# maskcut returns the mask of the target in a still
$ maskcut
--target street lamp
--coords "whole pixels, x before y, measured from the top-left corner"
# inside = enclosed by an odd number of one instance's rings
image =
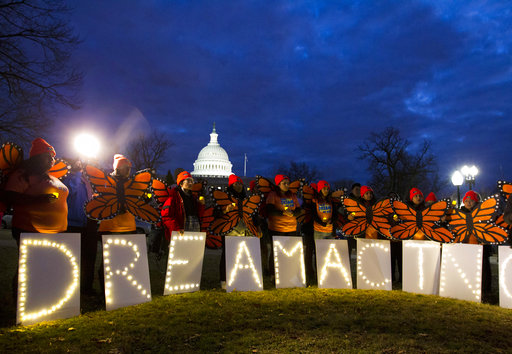
[[[473,165],[473,166],[470,167],[466,165],[462,167],[461,171],[464,176],[467,183],[469,187],[469,190],[472,190],[475,184],[475,178],[478,173],[479,172],[477,167]]]
[[[460,207],[460,186],[463,184],[464,178],[463,174],[460,171],[456,170],[452,175],[451,180],[453,185],[457,187],[457,207]]]
[[[97,155],[100,149],[100,143],[98,139],[94,136],[86,133],[84,133],[77,136],[74,141],[74,145],[77,152],[82,156],[88,158],[96,158]]]

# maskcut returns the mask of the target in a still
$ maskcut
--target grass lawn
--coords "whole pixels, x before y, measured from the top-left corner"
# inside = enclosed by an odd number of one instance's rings
[[[314,287],[304,289],[273,289],[269,280],[265,280],[265,291],[258,292],[226,293],[218,288],[218,252],[207,251],[203,266],[202,292],[167,296],[154,296],[151,302],[107,312],[100,298],[82,297],[82,316],[30,326],[13,326],[15,318],[15,307],[10,289],[11,280],[15,270],[16,252],[2,231],[0,235],[0,265],[4,271],[0,275],[0,299],[2,303],[0,318],[0,353],[15,352],[170,352],[215,351],[238,352],[280,352],[299,351],[322,352],[383,352],[387,353],[416,352],[511,352],[512,337],[508,335],[512,324],[512,311],[494,305],[473,303],[434,296],[415,295],[400,291],[325,290]],[[163,277],[155,257],[150,255],[150,269],[153,294],[161,294],[163,290]],[[497,289],[495,279],[492,286]]]

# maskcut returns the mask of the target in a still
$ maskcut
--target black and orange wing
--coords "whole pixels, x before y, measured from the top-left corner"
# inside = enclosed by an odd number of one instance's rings
[[[491,222],[475,222],[473,226],[474,234],[480,243],[485,244],[500,244],[505,243],[508,239],[509,232],[506,229]]]
[[[90,183],[94,193],[98,194],[109,195],[116,195],[117,191],[117,184],[114,178],[100,169],[92,165],[86,165],[85,170],[85,175]]]
[[[269,192],[275,189],[275,185],[268,179],[264,177],[260,176],[256,176],[256,184],[258,188],[258,191],[264,194],[265,198],[266,198]]]
[[[120,209],[119,201],[117,197],[117,184],[114,178],[107,174],[103,170],[91,165],[86,165],[85,170],[85,174],[95,194],[93,198],[86,203],[84,210],[87,216],[92,219],[99,220],[109,219],[115,217],[118,213]]]
[[[379,233],[391,239],[390,231],[391,225],[389,220],[392,213],[393,215],[393,210],[390,199],[386,198],[378,201],[372,206],[372,212],[373,216],[371,224]]]
[[[294,180],[296,181],[290,182],[289,187],[289,192],[290,190],[293,194],[297,194],[297,193],[303,184],[303,180]]]
[[[191,190],[192,194],[197,198],[203,195],[205,186],[207,182],[204,179],[203,181],[197,182],[192,185]]]
[[[59,158],[58,158],[54,160],[56,161],[52,167],[48,172],[48,174],[52,175],[54,177],[60,179],[66,176],[69,172],[71,168],[71,166],[68,162],[63,159]]]
[[[366,217],[367,208],[355,200],[350,198],[343,198],[342,202],[345,209],[348,215],[354,216],[353,220],[347,222],[342,228],[342,232],[344,236],[351,237],[356,237],[365,234],[368,225]]]
[[[315,192],[313,188],[309,185],[305,184],[302,187],[302,195],[304,203],[310,203],[312,202],[314,197],[315,197]]]
[[[261,237],[262,235],[258,227],[254,225],[253,219],[253,215],[257,213],[263,197],[261,194],[253,194],[248,197],[243,201],[242,205],[242,217],[245,224],[251,233],[255,236]]]
[[[170,189],[168,185],[163,181],[157,178],[153,178],[151,188],[153,192],[155,201],[156,201],[160,209],[163,205],[170,195]]]
[[[467,218],[471,218],[471,215],[466,214],[459,209],[452,209],[452,213],[448,217],[449,228],[454,236],[454,241],[452,242],[459,243],[463,243],[468,241],[471,235],[471,233],[468,227]]]
[[[490,221],[495,214],[499,207],[499,200],[498,195],[494,195],[485,199],[471,212],[472,218],[474,223],[481,222]]]
[[[501,180],[497,182],[498,188],[498,189],[504,198],[507,199],[512,193],[512,183]]]
[[[496,220],[495,219],[495,224],[499,226],[500,226],[505,229],[510,233],[510,232],[512,229],[512,225],[509,224],[505,222],[504,218],[504,214],[500,214]]]
[[[419,231],[419,229],[416,222],[417,218],[416,211],[401,201],[397,200],[392,201],[393,210],[400,220],[400,223],[391,227],[390,231],[390,235],[393,239],[402,240],[407,240],[413,238],[415,234]]]
[[[344,196],[344,191],[342,190],[336,190],[331,193],[331,198],[334,204],[339,205],[341,204],[342,197]]]
[[[238,200],[230,195],[224,191],[216,189],[213,189],[211,193],[214,200],[218,209],[222,212],[221,215],[215,218],[211,222],[208,229],[208,232],[214,235],[225,235],[228,233],[237,225],[241,218],[240,207]],[[226,213],[223,212],[224,208],[231,204],[236,208]]]
[[[157,223],[160,217],[160,212],[149,203],[150,199],[147,195],[147,193],[152,185],[152,173],[150,169],[139,171],[131,178],[124,183],[124,196],[117,195],[118,199],[123,200],[128,211],[138,219],[150,223]]]
[[[453,242],[454,238],[453,234],[447,229],[439,225],[440,218],[445,215],[448,208],[450,204],[450,200],[442,200],[433,204],[429,207],[422,211],[422,225],[421,230],[425,235],[428,238],[433,241],[448,243]]]
[[[206,233],[206,247],[210,249],[219,249],[222,245],[222,239],[220,235],[212,235],[208,230],[211,222],[215,219],[214,216],[214,207],[210,207],[205,209],[201,218],[201,231]]]
[[[23,152],[22,148],[15,144],[11,142],[7,142],[1,145],[0,152],[0,169],[3,176],[7,176],[11,172],[23,161]]]

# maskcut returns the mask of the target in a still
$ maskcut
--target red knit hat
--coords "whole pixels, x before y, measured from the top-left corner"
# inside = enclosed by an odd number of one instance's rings
[[[275,176],[275,184],[278,185],[285,179],[288,179],[289,181],[289,177],[286,176],[281,174],[279,174]]]
[[[360,191],[361,197],[363,197],[366,192],[371,191],[373,194],[373,189],[371,187],[364,185],[365,186],[361,186]]]
[[[413,197],[418,194],[422,196],[423,198],[423,194],[417,187],[416,189],[415,187],[410,190],[410,198],[409,198],[412,202]]]
[[[41,138],[37,138],[32,141],[32,145],[30,150],[29,153],[29,157],[31,157],[44,153],[51,153],[49,154],[53,157],[57,156],[56,155],[54,148],[43,139]]]
[[[478,194],[475,192],[471,190],[465,194],[463,198],[463,202],[465,202],[466,199],[469,198],[476,202],[479,202],[480,198]]]
[[[316,184],[317,188],[318,193],[319,192],[325,187],[326,187],[326,186],[330,188],[330,186],[328,182],[324,180],[321,180]]]
[[[437,198],[433,192],[430,192],[427,197],[426,196],[425,202],[436,202],[437,200]]]
[[[236,182],[240,182],[242,185],[243,183],[242,179],[234,174],[231,174],[229,177],[228,185],[230,186]]]
[[[114,157],[113,165],[113,169],[116,170],[116,169],[124,166],[128,166],[131,167],[132,165],[130,161],[123,155],[119,154],[115,154]]]
[[[192,178],[192,176],[189,172],[185,171],[184,171],[180,173],[179,173],[176,181],[178,185],[180,185],[182,181],[188,178]]]

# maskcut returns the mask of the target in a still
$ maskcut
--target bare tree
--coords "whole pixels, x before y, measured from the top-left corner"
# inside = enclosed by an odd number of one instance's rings
[[[132,163],[135,170],[140,170],[145,168],[149,168],[156,171],[159,167],[167,161],[166,153],[170,147],[174,145],[165,133],[154,131],[148,135],[140,135],[129,143],[127,154]]]
[[[51,118],[58,104],[76,108],[76,98],[73,94],[83,76],[69,65],[70,54],[79,42],[65,18],[70,11],[63,0],[8,0],[0,2],[0,137],[15,137],[24,139],[38,135],[51,125]]]
[[[372,176],[371,183],[374,189],[381,194],[387,194],[390,192],[395,192],[404,197],[411,187],[418,187],[426,190],[437,191],[440,186],[439,179],[437,175],[437,166],[435,157],[430,152],[430,142],[425,140],[416,153],[412,153],[410,144],[408,140],[401,137],[398,129],[388,127],[383,132],[377,133],[374,132],[357,148],[360,153],[360,158],[369,162],[368,169]]]
[[[276,174],[283,174],[289,177],[292,181],[304,178],[305,183],[309,183],[314,182],[319,178],[319,172],[315,167],[307,165],[305,162],[291,162],[288,166],[284,165],[280,165],[276,170]]]

